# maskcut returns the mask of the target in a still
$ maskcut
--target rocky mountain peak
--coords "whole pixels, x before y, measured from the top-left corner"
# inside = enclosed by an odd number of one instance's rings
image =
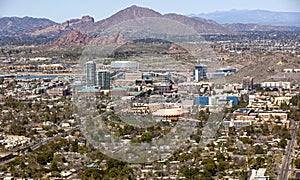
[[[161,15],[161,14],[151,9],[137,6],[135,5],[133,5],[115,14],[117,16],[121,16],[125,17],[129,19],[135,18],[146,17],[160,17]]]
[[[82,22],[94,23],[94,18],[90,16],[86,15],[88,16],[82,16],[81,21],[82,19]]]

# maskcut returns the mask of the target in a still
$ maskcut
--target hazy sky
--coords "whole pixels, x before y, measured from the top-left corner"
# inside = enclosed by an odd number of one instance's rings
[[[244,9],[262,9],[276,11],[286,11],[300,12],[300,0],[0,0],[0,17],[9,16],[15,16],[24,17],[22,16],[41,17],[48,18],[57,22],[61,22],[73,18],[79,18],[84,15],[90,15],[95,18],[96,21],[106,18],[115,13],[123,9],[132,5],[136,5],[150,8],[163,14],[166,13],[191,14],[237,9],[239,10]]]

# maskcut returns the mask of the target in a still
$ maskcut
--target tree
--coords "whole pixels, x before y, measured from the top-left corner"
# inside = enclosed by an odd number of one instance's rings
[[[125,163],[121,161],[119,161],[115,159],[108,159],[106,165],[107,163],[107,168],[110,169],[116,167],[123,168],[125,165]]]
[[[250,134],[254,133],[254,129],[253,125],[248,126],[242,127],[243,130],[247,132],[248,135],[252,135]]]
[[[280,104],[280,109],[285,110],[290,110],[290,106],[285,102],[284,102]]]
[[[285,148],[287,144],[287,140],[282,138],[278,144],[280,148],[286,149]]]
[[[25,127],[19,125],[15,123],[13,123],[10,127],[10,129],[9,130],[11,134],[16,135],[26,135],[26,131]]]
[[[71,145],[71,151],[74,152],[78,152],[78,140],[76,140],[72,142]]]
[[[54,160],[51,161],[50,170],[51,172],[55,171],[59,171],[57,164],[58,163]]]
[[[195,168],[191,168],[185,167],[181,169],[180,172],[182,175],[188,179],[194,179],[196,175],[200,174],[199,173],[199,169]]]
[[[127,178],[125,179],[131,179],[133,176],[133,169],[127,166],[125,166],[119,174],[123,177],[129,177]],[[121,178],[124,179],[126,178]]]
[[[121,169],[117,167],[114,167],[110,169],[109,170],[107,174],[110,178],[117,178],[119,175],[119,171],[120,173]]]
[[[212,174],[213,175],[215,175],[217,168],[217,167],[213,159],[211,158],[206,158],[208,159],[204,159],[202,163],[203,163],[203,168],[204,172],[206,171]]]
[[[292,112],[290,114],[290,118],[296,121],[299,121],[300,119],[300,110],[299,112],[300,108],[299,110],[300,106],[300,101],[298,104],[298,107],[299,105],[298,110],[292,110]]]
[[[53,137],[53,136],[56,132],[50,130],[48,131],[44,134],[48,137]]]
[[[250,138],[246,137],[242,137],[241,140],[244,144],[251,144],[252,142],[252,140]]]
[[[143,133],[141,137],[142,142],[151,142],[152,138],[152,133],[148,131],[147,131]]]
[[[234,126],[233,127],[229,127],[228,135],[229,134],[231,136],[236,135],[235,129],[236,130]]]
[[[37,155],[37,162],[42,165],[45,165],[53,159],[53,153],[48,151],[44,152],[42,152]]]
[[[262,168],[265,162],[265,159],[262,157],[257,157],[255,160],[255,162],[253,166],[254,169],[257,169]]]
[[[255,154],[264,154],[264,152],[263,148],[259,145],[258,145],[256,146],[255,147]]]
[[[103,179],[104,171],[100,170],[96,168],[88,168],[86,169],[85,169],[83,173],[83,178],[81,179]]]
[[[297,169],[300,169],[300,158],[297,158],[294,162],[295,165]]]
[[[220,160],[218,163],[218,171],[220,172],[224,172],[226,164],[224,160]]]

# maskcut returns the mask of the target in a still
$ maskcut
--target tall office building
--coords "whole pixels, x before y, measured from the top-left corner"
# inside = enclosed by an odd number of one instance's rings
[[[242,83],[243,81],[242,85],[243,89],[248,90],[252,90],[253,88],[253,78],[249,76],[245,76],[247,77],[243,77]]]
[[[194,71],[194,80],[196,81],[200,81],[202,79],[207,78],[207,67],[206,65],[198,64],[200,65],[196,65]]]
[[[87,63],[86,61],[86,85],[87,87],[91,87],[96,86],[96,63],[92,61],[88,61]]]
[[[97,84],[99,88],[106,90],[110,89],[110,72],[107,70],[101,70],[97,71]]]

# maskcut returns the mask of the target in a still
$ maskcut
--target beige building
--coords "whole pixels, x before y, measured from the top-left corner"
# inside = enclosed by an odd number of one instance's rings
[[[258,117],[261,118],[261,119],[266,121],[278,119],[279,120],[287,120],[288,118],[288,113],[284,111],[259,111],[258,113]]]
[[[142,74],[143,76],[142,72],[126,72],[125,75],[125,80],[128,81],[134,81],[138,79],[142,79]]]

